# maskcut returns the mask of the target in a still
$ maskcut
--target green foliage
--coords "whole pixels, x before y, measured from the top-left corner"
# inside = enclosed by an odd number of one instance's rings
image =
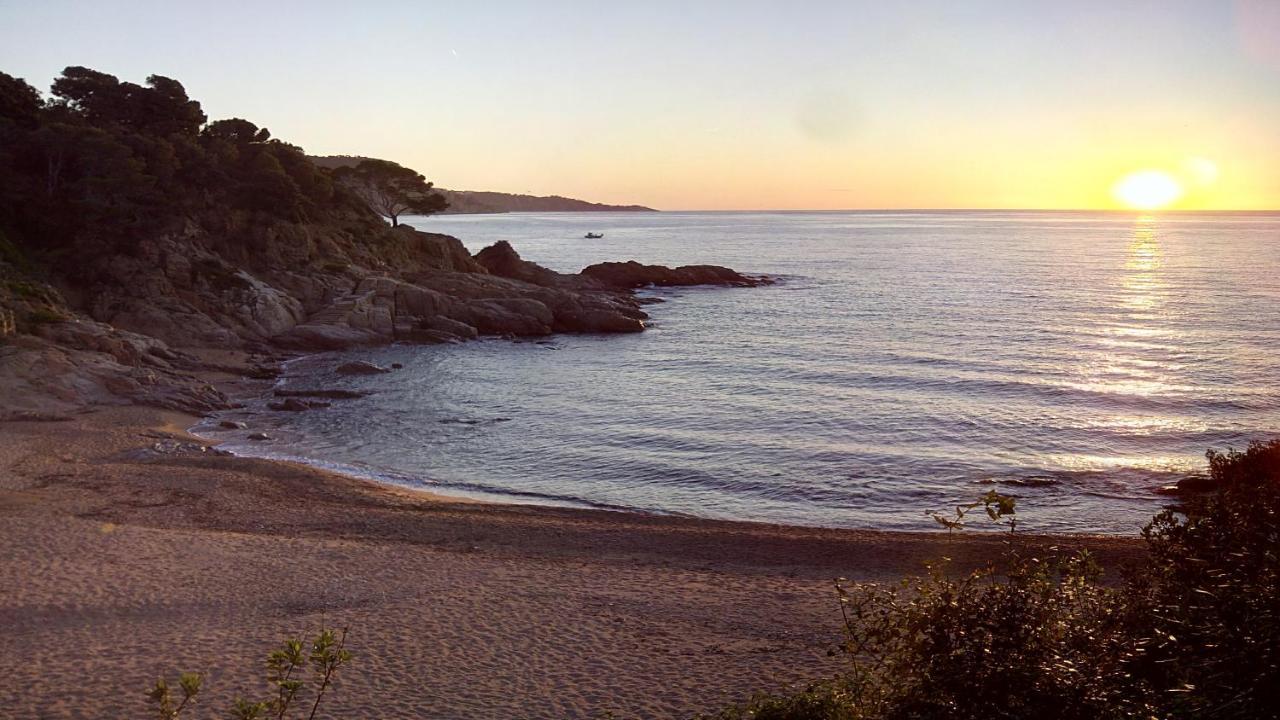
[[[1252,717],[1257,708],[1280,708],[1280,441],[1250,446],[1246,452],[1208,453],[1211,480],[1217,492],[1189,500],[1181,516],[1169,510],[1156,517],[1144,530],[1152,561],[1131,576],[1128,591],[1130,599],[1129,620],[1144,643],[1145,654],[1139,670],[1165,693],[1170,713],[1192,717]]]
[[[0,123],[6,121],[22,127],[33,127],[37,122],[38,113],[44,104],[38,92],[23,80],[0,72]]]
[[[847,661],[840,675],[790,695],[763,695],[716,715],[719,720],[895,720],[1021,718],[1068,720],[1099,718],[1273,718],[1280,705],[1280,445],[1279,441],[1238,452],[1209,453],[1210,476],[1218,490],[1188,502],[1182,513],[1162,512],[1144,530],[1149,558],[1119,585],[1102,584],[1100,569],[1086,553],[1066,558],[1008,558],[1004,574],[988,569],[953,578],[937,567],[928,575],[893,586],[835,584],[844,623],[844,640],[837,652]],[[982,506],[996,522],[1012,512],[1014,505],[989,496],[957,513]]]
[[[1011,534],[1016,528],[1017,523],[1016,514],[1016,498],[990,490],[979,498],[977,502],[956,506],[954,514],[949,517],[937,512],[927,512],[936,522],[946,528],[949,533],[965,527],[965,520],[968,512],[979,507],[984,508],[986,514],[993,523],[1007,525]]]
[[[188,704],[194,700],[201,688],[203,677],[196,673],[187,672],[179,674],[177,682],[182,697],[178,700],[166,679],[162,678],[157,681],[147,696],[150,703],[154,705],[155,715],[162,720],[171,720],[178,717]]]
[[[0,262],[6,263],[20,269],[25,269],[29,266],[25,255],[19,247],[7,237],[8,236],[0,229]]]
[[[33,298],[38,297],[37,290],[32,284],[20,281],[10,281],[5,284],[11,292],[20,297],[29,298]]]
[[[64,322],[69,319],[67,315],[56,309],[48,307],[38,307],[28,312],[25,319],[28,324],[35,326],[54,323]]]
[[[13,311],[0,305],[0,341],[16,333],[16,319]]]
[[[259,128],[252,122],[239,118],[214,121],[206,126],[202,132],[203,137],[228,141],[240,145],[255,143],[263,143],[270,139],[270,132],[265,128]]]
[[[90,124],[100,128],[115,127],[145,135],[162,136],[173,134],[195,135],[207,119],[198,102],[189,99],[183,86],[175,80],[157,75],[148,76],[146,87],[118,80],[112,75],[77,66],[65,68],[61,77],[54,81],[51,92],[57,103],[84,117]]]
[[[354,166],[339,167],[333,171],[333,177],[348,188],[375,212],[390,220],[393,226],[398,226],[398,217],[405,213],[428,215],[448,208],[448,203],[442,195],[433,191],[433,184],[426,181],[425,177],[413,170],[385,160],[366,159]]]
[[[760,694],[745,703],[728,708],[712,716],[701,716],[700,720],[862,720],[873,716],[861,712],[857,690],[852,688],[842,677],[813,683],[801,691],[790,695],[778,695]]]
[[[991,568],[955,578],[935,567],[927,577],[907,580],[895,587],[835,583],[844,621],[844,640],[838,650],[847,660],[847,668],[838,678],[816,684],[795,695],[763,696],[721,713],[719,719],[772,718],[779,720],[899,720],[937,718],[971,719],[1036,717],[1051,720],[1151,717],[1150,693],[1138,690],[1121,665],[1130,644],[1114,620],[1120,600],[1116,591],[1099,584],[1099,569],[1087,554],[1056,560],[1025,559],[1001,575]]]
[[[309,643],[300,638],[288,638],[268,654],[266,663],[267,699],[253,701],[241,697],[235,699],[228,714],[235,720],[281,720],[292,717],[303,717],[314,720],[323,699],[332,688],[337,670],[351,661],[351,654],[344,649],[347,630],[321,629]],[[194,673],[184,673],[179,676],[179,684],[183,697],[178,701],[165,679],[159,680],[148,695],[158,717],[167,720],[175,719],[201,690],[202,676]]]
[[[290,223],[317,222],[363,216],[360,221],[372,225],[374,214],[346,188],[335,184],[328,172],[312,164],[300,148],[272,138],[270,132],[245,119],[234,118],[208,123],[199,103],[189,98],[179,81],[152,74],[143,86],[83,67],[68,67],[53,83],[48,101],[22,80],[0,73],[0,230],[19,243],[20,255],[47,261],[56,256],[76,258],[71,268],[89,275],[98,256],[130,252],[141,237],[184,227],[194,217],[228,217],[240,212]]]

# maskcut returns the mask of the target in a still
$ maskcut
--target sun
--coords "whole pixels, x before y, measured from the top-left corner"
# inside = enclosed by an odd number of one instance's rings
[[[1115,198],[1129,208],[1141,210],[1153,210],[1163,208],[1178,200],[1184,193],[1182,186],[1170,174],[1157,170],[1144,170],[1131,173],[1120,179],[1113,187],[1112,193]]]

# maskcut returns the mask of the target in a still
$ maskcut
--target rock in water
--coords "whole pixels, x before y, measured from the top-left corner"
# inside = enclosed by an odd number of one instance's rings
[[[711,265],[694,265],[671,268],[660,265],[646,265],[633,261],[623,262],[606,262],[589,266],[581,271],[581,275],[594,280],[607,287],[618,289],[631,289],[648,286],[680,286],[711,285],[741,287],[752,287],[772,283],[770,278],[746,276],[726,267]]]
[[[1219,488],[1219,483],[1209,476],[1203,475],[1190,475],[1179,480],[1176,484],[1176,490],[1178,494],[1199,494],[1213,492]]]
[[[219,423],[220,428],[231,430],[240,429],[246,429],[247,425],[243,422],[224,420]]]
[[[308,398],[306,397],[333,399],[355,399],[369,396],[369,392],[350,390],[336,389],[290,390],[276,389],[273,394],[278,397],[291,398]],[[398,364],[393,364],[393,368]]]
[[[339,366],[334,370],[341,375],[371,375],[389,373],[391,370],[366,361],[350,361]]]
[[[259,432],[260,433],[254,433],[248,436],[248,440],[261,441],[266,441],[272,439],[268,434]]]
[[[298,412],[312,409],[329,407],[330,403],[321,401],[309,400],[301,400],[294,398],[288,398],[282,401],[269,403],[268,406],[271,410]]]

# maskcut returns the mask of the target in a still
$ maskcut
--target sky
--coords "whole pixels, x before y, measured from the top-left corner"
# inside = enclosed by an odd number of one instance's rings
[[[66,65],[84,65],[137,83],[156,73],[180,80],[211,118],[245,117],[313,154],[351,154],[386,158],[417,169],[441,187],[571,196],[600,202],[644,204],[663,209],[1115,208],[1127,205],[1113,190],[1130,172],[1153,171],[1176,182],[1178,209],[1280,209],[1280,0],[860,2],[851,1],[441,2],[79,2],[0,0],[0,69],[45,90]]]

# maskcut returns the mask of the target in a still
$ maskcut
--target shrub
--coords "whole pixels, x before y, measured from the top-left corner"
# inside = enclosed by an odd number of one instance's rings
[[[20,298],[33,299],[42,299],[43,293],[36,286],[29,282],[14,280],[10,280],[4,284],[12,294]]]
[[[1137,670],[1148,677],[1161,691],[1170,715],[1194,717],[1276,717],[1280,712],[1280,441],[1250,446],[1246,452],[1208,453],[1210,478],[1217,487],[1213,494],[1191,499],[1179,514],[1169,510],[1157,516],[1144,530],[1151,561],[1131,577],[1127,593],[1130,626],[1147,651]]]
[[[1115,588],[1101,584],[1099,567],[1085,554],[1062,559],[1013,558],[1005,575],[989,569],[952,579],[937,568],[927,576],[892,587],[835,583],[846,630],[840,651],[849,662],[839,676],[790,695],[763,695],[716,715],[720,720],[924,720],[930,718],[1033,718],[1069,720],[1092,718],[1276,718],[1280,707],[1280,441],[1253,445],[1245,452],[1208,453],[1209,473],[1216,492],[1190,501],[1181,512],[1163,511],[1143,531],[1149,558]]]
[[[0,262],[7,263],[17,268],[24,269],[28,268],[28,262],[24,254],[18,246],[6,236],[3,230],[0,230]]]
[[[1099,583],[1100,569],[1086,553],[1060,560],[1023,559],[1002,576],[989,569],[952,579],[936,566],[929,575],[889,587],[835,583],[844,619],[844,641],[838,651],[848,658],[848,668],[838,677],[789,696],[762,696],[718,716],[723,720],[772,718],[778,720],[861,720],[946,718],[973,719],[1038,717],[1050,720],[1091,720],[1095,718],[1150,718],[1153,710],[1146,693],[1117,667],[1131,644],[1115,621],[1119,593]]]
[[[27,313],[26,319],[27,323],[33,326],[55,323],[64,322],[69,319],[66,314],[56,309],[48,307],[37,307]]]
[[[287,639],[267,656],[266,677],[269,690],[266,698],[257,702],[237,697],[228,713],[233,720],[287,719],[294,710],[309,720],[314,719],[322,700],[332,687],[337,670],[349,662],[352,656],[345,649],[346,630],[323,629],[307,644],[300,638]],[[166,680],[161,678],[147,694],[156,716],[162,720],[174,720],[194,701],[202,687],[202,675],[188,672],[179,675],[178,685],[183,697],[179,700]],[[309,669],[311,681],[306,681]]]

